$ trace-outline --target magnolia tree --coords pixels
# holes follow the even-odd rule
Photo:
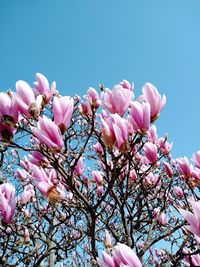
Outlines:
[[[144,84],[140,98],[134,98],[134,86],[124,79],[111,90],[101,85],[99,94],[94,88],[89,88],[82,101],[80,97],[61,96],[54,81],[50,86],[46,77],[38,73],[33,86],[24,81],[17,81],[15,91],[0,92],[0,183],[0,211],[1,215],[0,230],[0,266],[89,266],[112,267],[127,266],[131,267],[152,266],[200,266],[200,204],[199,200],[200,170],[200,151],[193,155],[193,166],[186,157],[173,160],[171,153],[172,144],[168,142],[167,136],[158,137],[155,124],[166,102],[165,96],[161,96],[155,87],[151,83]]]

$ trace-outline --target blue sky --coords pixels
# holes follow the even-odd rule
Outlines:
[[[173,153],[174,157],[187,155],[189,157],[200,148],[200,125],[199,121],[200,77],[200,0],[169,0],[165,1],[157,0],[142,0],[138,1],[134,0],[46,0],[0,0],[0,90],[3,91],[11,87],[13,90],[16,80],[23,79],[33,83],[35,73],[40,72],[46,75],[50,81],[56,80],[58,87],[64,95],[83,95],[89,86],[98,87],[99,82],[103,82],[106,86],[110,87],[123,79],[134,81],[136,95],[140,95],[142,85],[146,82],[152,82],[162,94],[167,94],[167,104],[157,124],[160,135],[168,132],[169,140],[174,141]]]

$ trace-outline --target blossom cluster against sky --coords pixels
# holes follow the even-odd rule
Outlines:
[[[167,131],[170,141],[174,142],[172,154],[176,157],[187,155],[189,157],[200,148],[200,125],[199,121],[200,79],[200,0],[170,0],[166,1],[154,0],[150,1],[144,0],[139,1],[133,0],[76,0],[72,1],[62,0],[20,0],[16,1],[6,0],[0,0],[0,87],[2,92],[10,87],[14,90],[15,82],[20,79],[26,80],[32,83],[34,73],[41,72],[51,80],[56,80],[58,88],[65,95],[84,94],[89,86],[97,88],[99,83],[103,82],[107,87],[111,87],[123,79],[135,82],[135,95],[140,96],[141,88],[146,81],[154,84],[162,94],[167,94],[167,103],[157,124],[159,134],[163,135]]]

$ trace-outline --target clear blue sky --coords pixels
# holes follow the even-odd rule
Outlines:
[[[90,85],[97,88],[99,81],[110,87],[123,79],[134,81],[137,95],[140,94],[142,85],[146,82],[153,82],[160,92],[167,94],[167,104],[157,124],[160,135],[168,131],[169,139],[174,142],[173,155],[177,157],[186,155],[190,157],[192,153],[200,149],[200,121],[199,117],[200,101],[200,0],[194,0],[150,0],[53,0],[0,0],[0,90],[3,91],[10,87],[14,89],[15,81],[22,79],[33,82],[35,73],[40,72],[46,75],[50,80],[56,80],[58,87],[63,94],[70,95],[78,94],[82,96]]]

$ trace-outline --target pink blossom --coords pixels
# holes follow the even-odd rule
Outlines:
[[[151,116],[151,122],[152,122],[157,119],[164,106],[166,103],[166,96],[164,95],[161,100],[161,96],[155,87],[150,83],[146,83],[142,89],[143,95],[144,95],[144,99],[150,104]]]
[[[150,185],[157,185],[159,180],[159,176],[154,174],[151,172],[146,176],[145,175],[144,182],[145,184]]]
[[[173,176],[173,171],[169,163],[168,163],[164,161],[163,162],[165,169],[166,172],[169,177],[172,178]]]
[[[171,152],[173,145],[173,143],[171,143],[167,142],[166,138],[160,137],[162,138],[157,139],[156,143],[160,148],[161,152],[165,155],[167,155]]]
[[[92,172],[93,176],[93,181],[96,182],[97,185],[102,185],[103,183],[103,175],[101,171],[94,171]]]
[[[85,115],[92,116],[93,115],[91,107],[89,103],[89,102],[84,103],[82,102],[79,106],[79,108],[80,114]]]
[[[128,138],[128,122],[123,118],[122,118],[117,114],[113,114],[111,115],[112,121],[112,125],[116,140],[116,142],[115,146],[119,149],[123,151],[126,150],[127,146]]]
[[[173,190],[173,193],[179,197],[180,198],[184,197],[183,196],[183,192],[182,188],[181,188],[177,186],[175,186]]]
[[[97,189],[97,195],[99,196],[103,195],[104,191],[103,186],[98,186]]]
[[[75,174],[79,176],[83,174],[84,168],[84,164],[83,157],[81,156],[78,161],[75,167],[74,172]]]
[[[35,192],[33,186],[30,184],[26,186],[25,185],[24,190],[21,197],[22,204],[24,204],[24,205],[28,203],[31,199],[31,198],[35,196]]]
[[[134,84],[133,83],[131,84],[126,80],[124,80],[120,82],[120,85],[125,89],[127,89],[133,91],[134,89]]]
[[[42,142],[48,146],[50,148],[58,151],[62,149],[64,145],[60,130],[56,124],[50,119],[45,116],[41,117],[39,117],[39,122],[38,120],[37,129],[36,127],[32,127],[33,134]]]
[[[180,211],[185,220],[190,224],[187,228],[188,230],[194,234],[196,239],[199,244],[200,242],[200,201],[196,202],[194,201],[190,201],[193,211],[193,213],[186,211],[182,209],[180,209]]]
[[[112,147],[114,144],[116,148],[123,151],[127,149],[128,137],[129,132],[128,129],[128,122],[123,118],[122,118],[117,114],[113,114],[107,119],[101,119],[102,125],[102,137],[104,142],[106,146],[111,147]]]
[[[98,259],[98,264],[99,262],[100,267],[118,267],[123,266],[138,267],[142,267],[142,265],[139,259],[135,253],[131,250],[131,248],[124,244],[118,243],[114,248],[112,257],[108,254],[104,252],[102,254],[103,258],[102,259]]]
[[[145,142],[144,149],[143,147],[145,154],[145,155],[148,160],[151,164],[156,163],[158,159],[158,155],[157,146],[155,144],[148,142],[146,144]]]
[[[74,101],[71,97],[65,96],[63,97],[54,97],[53,104],[53,109],[54,121],[56,125],[60,128],[62,134],[66,131],[68,126],[71,119],[74,108]]]
[[[103,149],[100,143],[96,143],[94,146],[94,148],[96,152],[96,153],[101,154],[103,153]]]
[[[158,220],[159,224],[163,226],[166,225],[167,221],[167,217],[165,213],[163,212],[158,216]]]
[[[9,95],[8,93],[1,92],[0,95],[0,104],[1,102],[0,109],[0,117],[3,124],[9,126],[14,126],[18,121],[18,109],[16,99],[14,93],[13,95]]]
[[[38,95],[36,98],[33,91],[29,84],[24,81],[21,81],[21,80],[16,83],[16,88],[17,94],[15,95],[19,111],[23,114],[29,118],[33,117],[36,118],[38,117],[42,108],[42,104],[43,98],[42,100],[42,95]]]
[[[191,251],[187,249],[183,249],[183,253],[186,254],[184,257],[186,265],[187,266],[200,266],[200,254],[188,255],[192,252]]]
[[[53,82],[50,89],[49,83],[46,77],[40,73],[36,73],[36,80],[38,80],[34,82],[35,87],[38,92],[43,95],[44,99],[44,103],[47,104],[48,104],[52,97],[56,89],[56,84],[57,83]]]
[[[112,147],[114,144],[116,140],[114,130],[112,126],[112,122],[111,118],[106,119],[108,120],[102,119],[101,120],[101,126],[102,138],[105,145],[105,146],[110,147]]]
[[[102,254],[102,259],[98,258],[98,263],[100,267],[119,267],[119,265],[117,265],[114,261],[114,260],[110,255],[103,251]]]
[[[50,178],[50,174],[47,175],[47,174],[43,168],[39,168],[38,166],[34,165],[33,164],[32,169],[31,179],[34,184],[40,191],[43,195],[47,197],[49,192],[49,189],[53,187],[54,187],[54,185]]]
[[[185,158],[181,158],[177,159],[177,163],[179,168],[180,173],[187,177],[187,178],[191,177],[192,165],[191,166],[187,157],[183,157]]]
[[[167,222],[167,217],[165,213],[164,212],[160,212],[160,208],[155,208],[153,211],[153,216],[155,220],[157,220],[160,225],[164,226]]]
[[[121,266],[121,264],[127,265],[133,267],[142,267],[142,265],[139,259],[135,253],[131,250],[131,248],[124,244],[118,243],[117,246],[114,247],[114,253],[113,258],[114,256],[114,261],[116,262],[116,266]]]
[[[135,131],[141,133],[145,133],[149,130],[150,124],[150,107],[149,103],[144,103],[142,104],[136,101],[135,101],[131,103],[131,106],[129,112],[129,119]]]
[[[15,188],[12,184],[8,183],[7,183],[0,185],[0,204],[1,214],[4,221],[8,224],[10,224],[14,216],[16,208],[16,201],[15,192]]]
[[[38,166],[46,167],[50,165],[49,160],[48,162],[47,158],[38,151],[32,151],[32,152],[29,156],[29,162]]]
[[[85,97],[89,103],[91,105],[95,108],[98,108],[100,104],[100,100],[99,102],[100,98],[99,95],[95,89],[91,87],[90,87],[87,92],[87,95]]]
[[[30,171],[30,170],[32,166],[32,162],[31,164],[27,157],[26,154],[23,159],[24,160],[20,160],[20,166],[24,168],[26,171]],[[25,172],[22,173],[25,174]]]
[[[198,151],[194,154],[193,155],[193,159],[192,159],[195,164],[196,167],[200,169],[200,151]]]
[[[15,176],[21,180],[21,181],[26,180],[27,174],[28,173],[24,170],[22,170],[18,168],[15,173]]]
[[[126,112],[133,97],[133,93],[132,90],[127,89],[123,87],[120,85],[116,85],[111,92],[111,90],[107,88],[102,94],[101,97],[102,98],[101,105],[106,109],[112,113],[117,113],[121,116],[123,116],[125,112]]]
[[[155,125],[152,125],[147,133],[147,140],[152,143],[156,143],[157,138],[158,138],[157,134],[157,130]]]

